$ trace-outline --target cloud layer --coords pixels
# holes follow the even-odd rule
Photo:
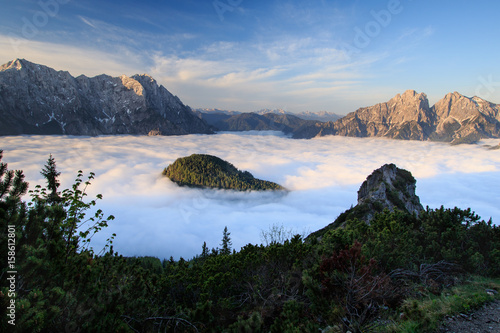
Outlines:
[[[151,255],[160,257],[189,258],[200,253],[204,240],[210,248],[219,246],[224,226],[228,226],[235,249],[249,243],[261,243],[260,233],[276,223],[297,233],[308,233],[323,227],[356,202],[358,187],[372,171],[386,163],[393,163],[412,172],[417,180],[417,192],[424,206],[470,207],[485,219],[492,217],[495,224],[500,222],[500,192],[500,151],[487,149],[481,145],[451,146],[439,143],[334,137],[326,137],[310,140],[294,140],[278,135],[254,132],[238,134],[223,133],[210,136],[198,135],[162,137],[114,136],[94,137],[38,136],[0,137],[0,145],[10,169],[23,169],[31,187],[43,183],[40,171],[50,154],[54,156],[61,173],[62,188],[70,187],[79,169],[88,174],[91,170],[97,174],[89,190],[90,197],[100,193],[105,197],[99,204],[106,214],[113,214],[117,218],[94,242],[95,249],[100,249],[109,235],[116,231],[115,250],[125,255]],[[176,159],[194,153],[213,154],[230,162],[240,169],[249,171],[257,177],[282,184],[290,190],[289,194],[277,193],[237,193],[229,191],[181,188],[161,176],[161,171]],[[490,144],[498,144],[497,140],[491,140]]]

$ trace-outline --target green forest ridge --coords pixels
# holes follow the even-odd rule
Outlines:
[[[176,183],[181,186],[185,186],[205,188],[230,189],[241,191],[252,190],[284,190],[283,187],[275,183],[254,178],[250,172],[238,170],[234,165],[215,156],[203,154],[194,154],[187,157],[179,158],[173,163],[163,170],[163,174]]]

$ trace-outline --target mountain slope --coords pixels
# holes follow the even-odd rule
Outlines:
[[[59,71],[21,59],[17,59],[0,67],[0,115],[2,119],[0,126],[0,135],[41,134],[93,135],[110,134],[145,134],[157,128],[162,135],[174,135],[196,133],[211,133],[209,126],[195,115],[192,111],[151,77],[145,74],[141,75],[113,77],[106,75],[101,75],[91,78],[82,75],[75,78],[65,71]]]

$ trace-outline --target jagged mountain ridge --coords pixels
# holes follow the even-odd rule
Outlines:
[[[408,90],[402,94],[398,94],[389,101],[371,106],[361,108],[335,121],[322,122],[317,120],[299,121],[295,118],[301,115],[290,115],[279,111],[262,114],[258,113],[238,113],[206,112],[199,115],[216,129],[227,131],[267,130],[280,130],[296,139],[308,139],[319,136],[334,135],[361,137],[384,137],[392,139],[451,142],[452,144],[476,142],[482,138],[500,138],[500,106],[476,97],[469,98],[456,92],[447,95],[431,107],[425,93],[418,93],[413,90]]]
[[[456,92],[448,94],[430,108],[427,96],[423,93],[418,93],[413,90],[408,90],[404,93],[397,95],[387,102],[368,107],[361,108],[334,122],[328,122],[304,129],[304,133],[295,133],[295,138],[309,138],[315,136],[336,135],[362,137],[383,137],[408,140],[428,140],[450,142],[454,144],[474,142],[482,138],[500,138],[500,106],[476,97],[469,98]]]
[[[435,132],[431,135],[431,139],[435,140],[457,142],[455,143],[476,141],[482,138],[498,138],[500,130],[500,105],[491,103],[478,97],[470,98],[456,92],[448,94],[432,107],[437,119]]]
[[[35,64],[23,59],[16,59],[0,67],[0,114],[2,121],[0,125],[0,135],[37,134],[98,135],[127,134],[147,134],[153,129],[164,135],[176,135],[196,133],[212,133],[208,124],[197,116],[176,97],[147,74],[115,77],[103,74],[92,78],[82,75],[75,78],[68,71],[57,71],[46,66]]]
[[[59,71],[18,58],[0,67],[0,135],[37,134],[65,134],[80,135],[121,134],[147,134],[153,130],[155,134],[172,135],[199,133],[211,133],[215,130],[280,130],[297,138],[310,138],[327,135],[337,135],[363,137],[383,137],[408,140],[430,140],[456,143],[471,143],[483,138],[500,138],[500,106],[477,97],[470,98],[455,92],[447,95],[430,108],[426,94],[410,90],[396,96],[387,102],[359,109],[335,121],[300,120],[282,110],[275,110],[265,114],[240,114],[236,112],[224,115],[215,115],[209,120],[206,113],[195,113],[146,73],[141,75],[113,77],[104,74],[90,78],[82,75],[75,78],[65,71]],[[210,126],[207,122],[219,122],[218,126]]]

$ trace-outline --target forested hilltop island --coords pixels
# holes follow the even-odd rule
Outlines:
[[[179,185],[184,186],[204,188],[229,189],[241,191],[252,190],[285,190],[281,185],[268,181],[257,179],[248,171],[240,171],[234,165],[215,156],[203,154],[194,154],[190,156],[177,159],[175,162],[164,169],[163,174]]]

